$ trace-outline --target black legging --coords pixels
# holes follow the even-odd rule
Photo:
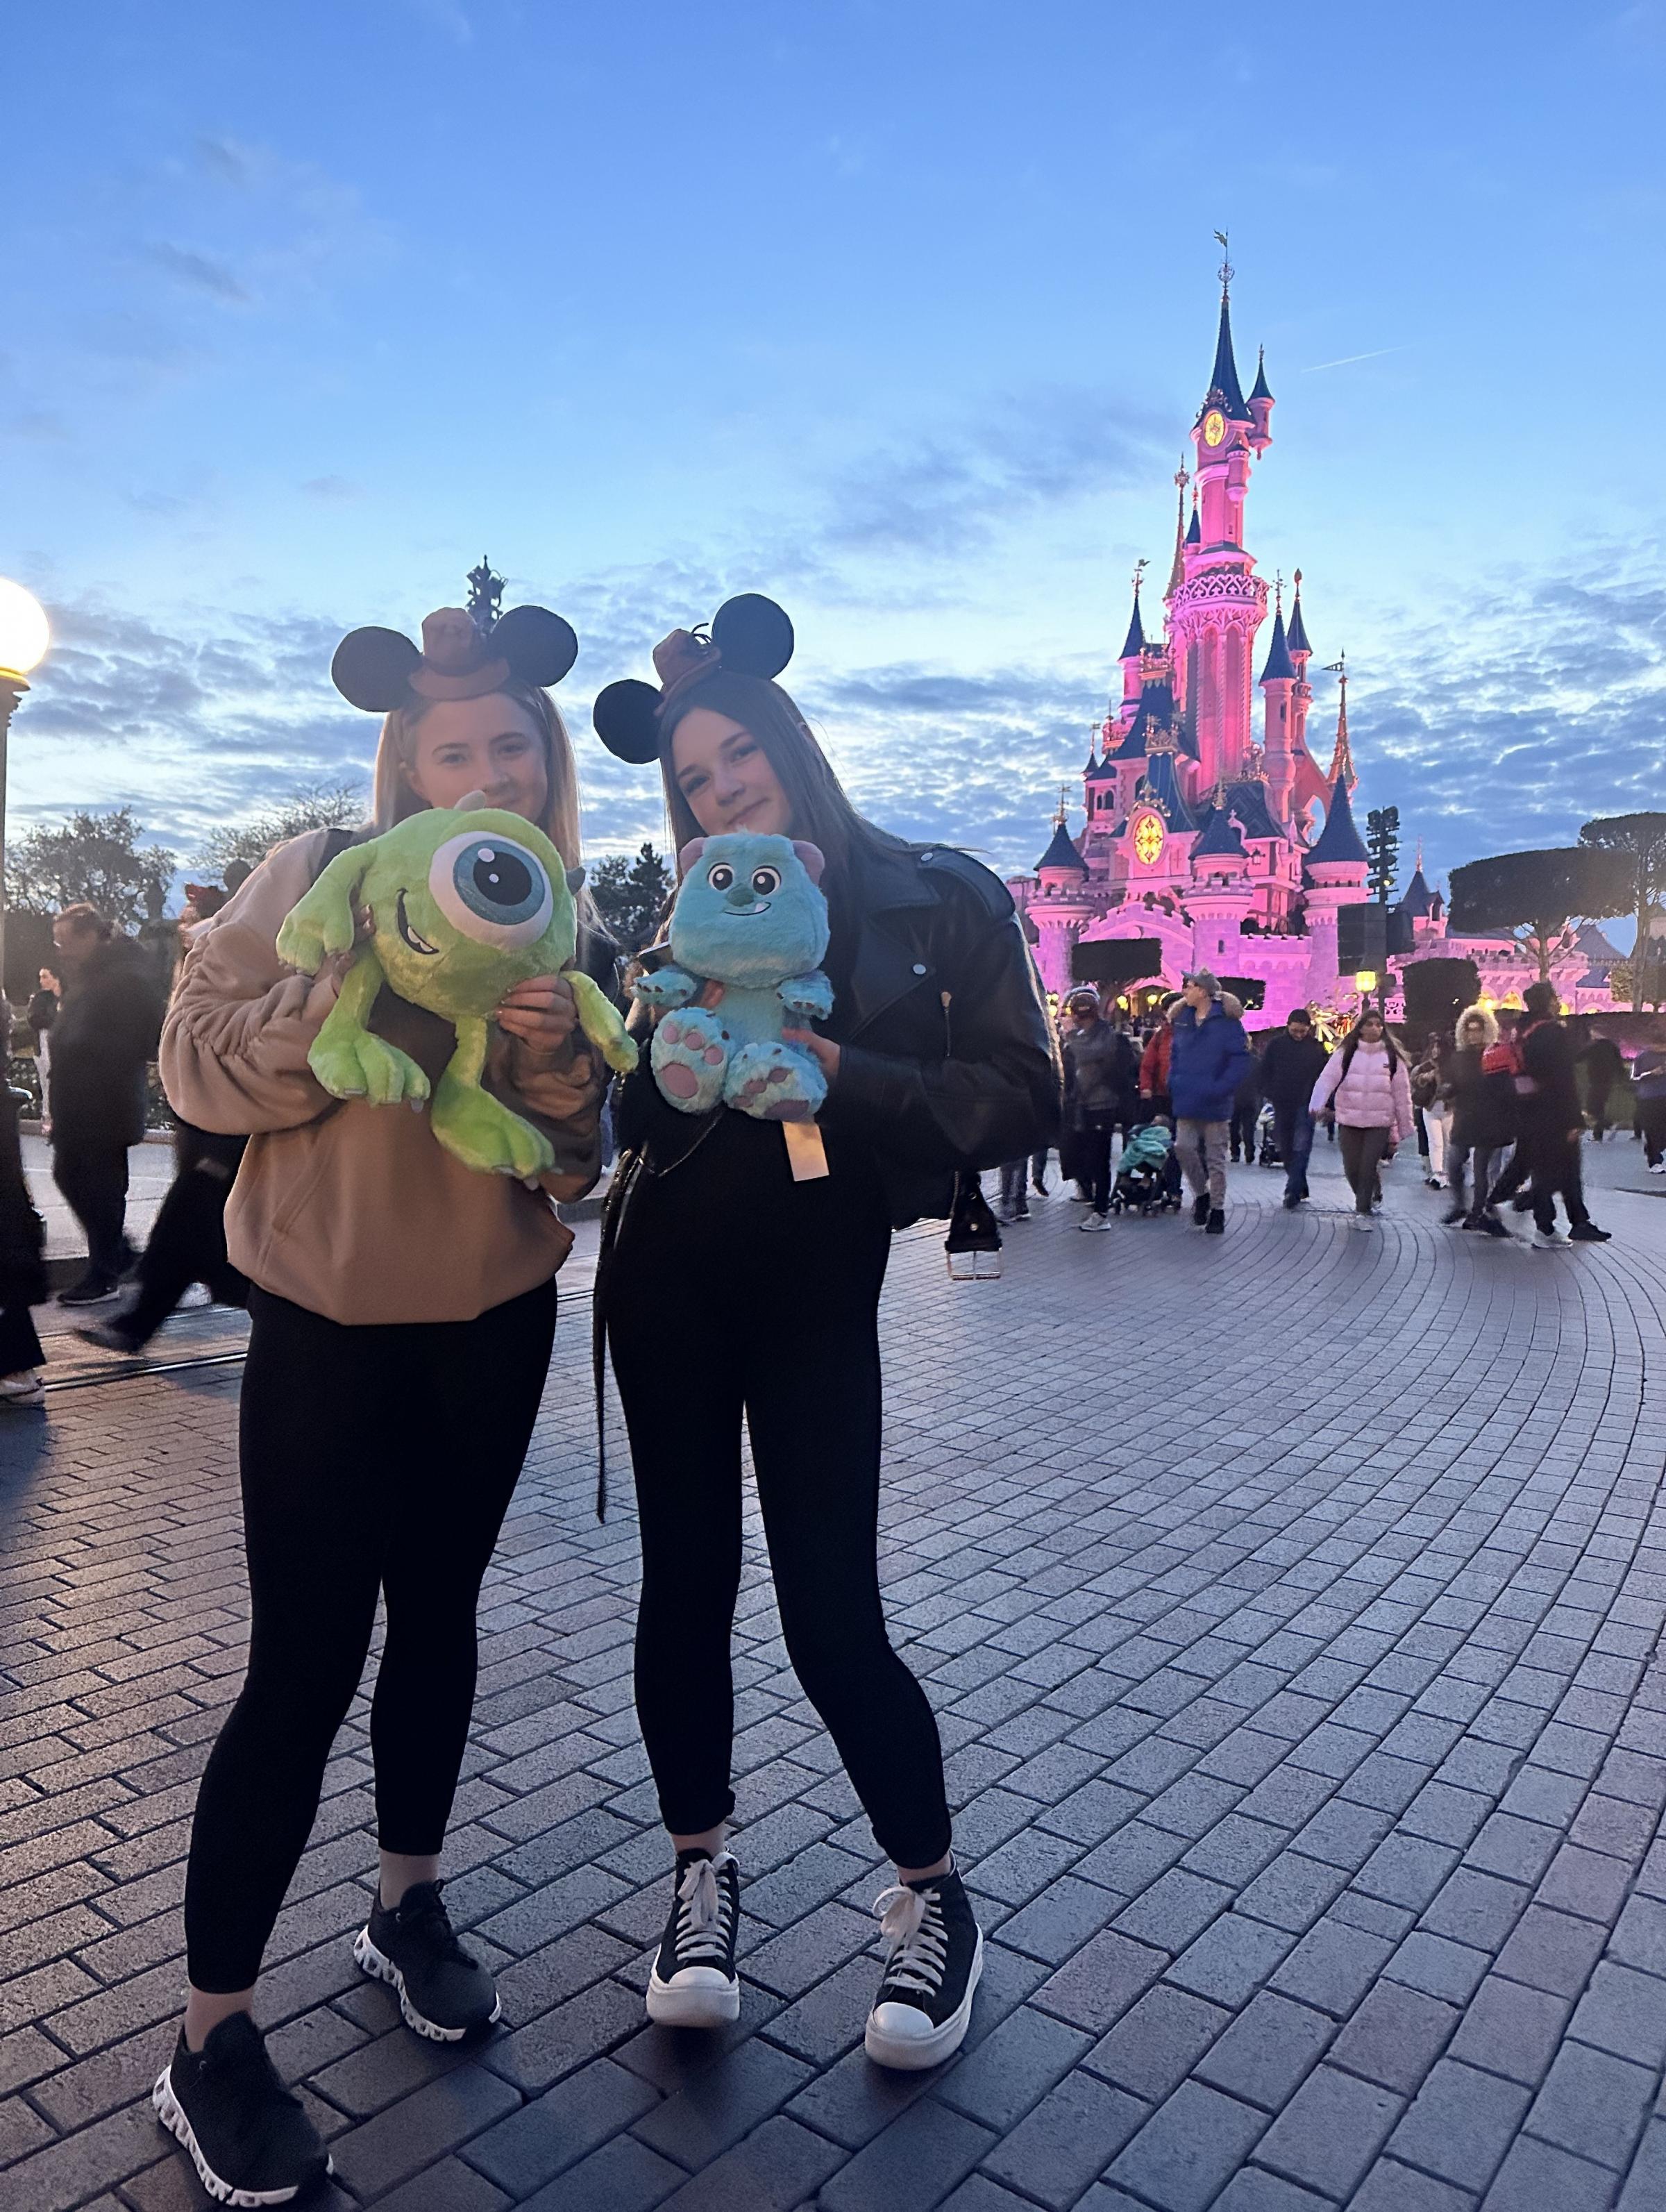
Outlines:
[[[223,1216],[235,1170],[216,1158],[204,1158],[182,1163],[159,1209],[136,1273],[139,1294],[122,1319],[123,1332],[139,1344],[147,1341],[172,1314],[192,1282],[201,1281],[218,1304],[238,1306],[246,1302],[247,1281],[228,1261]]]
[[[636,1707],[667,1830],[698,1834],[733,1811],[731,1634],[742,1565],[741,1420],[747,1422],[784,1641],[800,1685],[828,1727],[882,1850],[904,1867],[932,1864],[949,1850],[950,1829],[938,1732],[927,1698],[887,1638],[876,1571],[882,1400],[876,1311],[891,1241],[883,1205],[858,1174],[793,1184],[778,1129],[754,1123],[745,1211],[727,1212],[727,1236],[713,1235],[714,1193],[699,1152],[656,1182],[644,1175],[630,1195],[605,1291],[612,1356],[630,1438],[641,1522],[642,1583],[635,1648]]]
[[[440,1850],[454,1795],[474,1697],[477,1592],[523,1462],[547,1374],[557,1301],[553,1281],[465,1323],[344,1327],[255,1288],[249,1295],[252,1325],[240,1404],[241,1483],[252,1608],[248,1674],[206,1766],[197,1807],[184,1899],[189,1976],[197,1989],[222,1994],[250,1986],[312,1826],[328,1753],[360,1682],[381,1593],[388,1626],[370,1715],[379,1842],[388,1851],[420,1856]]]

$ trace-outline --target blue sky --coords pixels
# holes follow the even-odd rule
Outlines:
[[[1504,846],[1563,841],[1591,813],[1661,803],[1666,570],[1659,537],[1666,7],[1542,5],[1164,11],[1060,1],[641,1],[292,0],[277,10],[91,0],[71,40],[42,9],[8,28],[14,100],[0,160],[12,268],[0,356],[0,565],[49,604],[59,641],[13,730],[13,824],[83,805],[133,804],[153,834],[189,856],[205,830],[305,784],[362,774],[375,732],[327,686],[332,644],[358,621],[413,627],[481,554],[577,625],[582,653],[562,696],[580,742],[590,842],[613,848],[660,828],[653,778],[609,762],[588,732],[589,697],[733,589],[770,591],[794,615],[800,649],[787,678],[861,804],[893,828],[966,842],[1006,867],[1031,864],[1115,675],[1134,558],[1166,571],[1176,467],[1213,354],[1217,227],[1231,227],[1240,365],[1266,343],[1275,441],[1253,482],[1246,534],[1267,574],[1301,566],[1316,664],[1347,648],[1363,804],[1395,803],[1435,867]]]

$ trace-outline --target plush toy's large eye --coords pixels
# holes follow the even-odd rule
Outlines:
[[[761,866],[754,872],[751,879],[751,888],[758,896],[768,897],[779,890],[781,879],[779,871],[770,866]]]
[[[734,883],[734,871],[728,864],[720,862],[713,866],[708,872],[708,881],[711,888],[721,892],[727,891]]]
[[[430,866],[429,889],[442,915],[466,939],[510,951],[537,941],[550,924],[554,904],[551,884],[544,865],[532,852],[500,836],[477,832],[454,836],[439,847]]]

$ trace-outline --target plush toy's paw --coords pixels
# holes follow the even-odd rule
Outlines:
[[[654,1032],[650,1061],[660,1093],[672,1107],[690,1114],[705,1113],[722,1098],[732,1047],[720,1019],[711,1012],[697,1009],[670,1012],[661,1020]]]
[[[418,1105],[429,1096],[429,1080],[418,1065],[398,1048],[364,1029],[343,1027],[332,1033],[327,1021],[308,1053],[310,1068],[325,1090],[338,1098],[364,1097],[377,1106],[405,1102]]]
[[[727,1104],[755,1118],[778,1121],[812,1119],[826,1097],[827,1083],[814,1059],[797,1048],[779,1041],[750,1043],[736,1054],[731,1064],[724,1095]]]
[[[697,979],[673,965],[637,976],[630,986],[633,996],[638,1002],[652,1009],[666,1009],[686,1006],[695,996],[698,988]]]
[[[472,1084],[462,1082],[447,1070],[441,1078],[429,1117],[435,1139],[468,1167],[482,1171],[507,1174],[530,1183],[554,1164],[554,1152],[547,1139],[534,1126]]]
[[[784,1007],[791,1013],[806,1019],[824,1020],[831,1012],[833,1001],[832,988],[826,975],[817,970],[788,980],[779,987],[778,995]]]
[[[635,1070],[639,1060],[639,1047],[626,1033],[616,1008],[590,977],[579,971],[570,977],[581,1032],[600,1052],[607,1066],[617,1073],[628,1073]]]

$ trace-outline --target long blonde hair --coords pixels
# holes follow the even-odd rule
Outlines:
[[[501,686],[501,694],[527,711],[544,739],[548,793],[544,813],[537,825],[550,840],[569,869],[579,866],[581,858],[581,815],[577,772],[569,735],[554,699],[544,689],[512,679]],[[380,834],[426,805],[410,787],[405,771],[415,764],[416,732],[426,712],[426,704],[393,709],[383,720],[374,771],[374,826]]]

